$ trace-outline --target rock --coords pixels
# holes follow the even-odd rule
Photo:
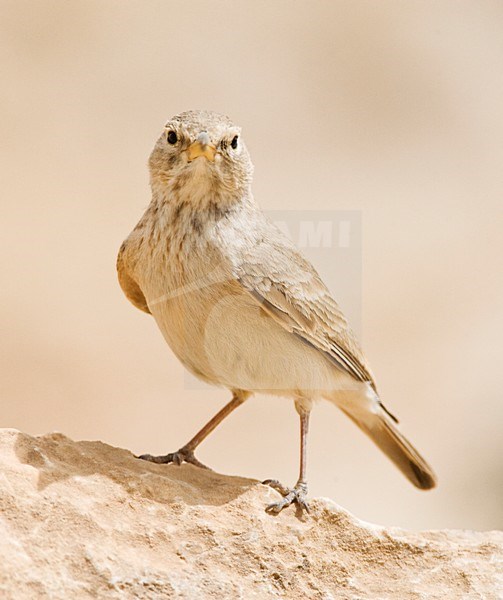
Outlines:
[[[0,430],[0,597],[5,600],[90,598],[190,599],[223,598],[374,599],[469,598],[494,599],[503,597],[503,536],[502,532],[438,531],[415,533],[363,523],[327,499],[311,499],[311,514],[299,515],[293,506],[277,516],[268,515],[263,508],[279,496],[255,480],[227,476],[189,466],[157,465],[137,460],[131,453],[99,442],[75,442],[58,433],[34,438],[11,429]]]

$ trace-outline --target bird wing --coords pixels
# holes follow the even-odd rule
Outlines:
[[[124,293],[132,304],[144,312],[151,314],[144,295],[140,287],[131,274],[131,273],[127,266],[126,252],[127,246],[127,239],[122,245],[119,251],[117,259],[117,272],[120,285]]]
[[[275,231],[273,235],[264,236],[260,241],[241,255],[238,263],[235,267],[234,274],[241,286],[258,301],[263,309],[283,327],[322,353],[329,360],[339,368],[345,370],[357,380],[369,382],[375,390],[375,382],[361,349],[340,308],[314,268],[280,231]]]

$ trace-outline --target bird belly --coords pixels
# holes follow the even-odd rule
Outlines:
[[[198,377],[210,383],[232,388],[283,395],[322,395],[328,390],[351,389],[360,384],[344,371],[338,369],[319,352],[274,321],[248,293],[239,291],[234,287],[223,284],[188,292],[149,306],[167,342],[185,367]]]

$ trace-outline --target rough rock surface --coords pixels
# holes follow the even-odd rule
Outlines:
[[[181,467],[149,464],[135,459],[130,452],[96,442],[74,442],[58,433],[34,438],[14,430],[0,430],[0,599],[186,598],[191,599],[219,598],[378,599],[495,599],[503,597],[503,532],[436,531],[416,533],[364,524],[328,500],[311,500],[311,515],[300,517],[292,506],[277,517],[264,513],[264,506],[278,497],[275,492],[255,481],[222,475],[187,465]]]

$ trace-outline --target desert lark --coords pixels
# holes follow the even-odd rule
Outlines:
[[[188,111],[169,119],[149,158],[152,200],[143,216],[120,248],[117,262],[119,282],[127,298],[139,309],[152,315],[172,351],[192,374],[209,383],[230,389],[233,398],[180,450],[163,456],[141,455],[142,459],[158,463],[190,463],[203,467],[194,454],[195,449],[231,412],[257,391],[292,398],[300,417],[300,476],[294,488],[287,488],[275,480],[265,480],[282,495],[282,500],[266,508],[274,513],[293,503],[307,509],[306,448],[310,412],[315,400],[325,399],[337,405],[391,460],[414,485],[422,489],[433,488],[436,482],[432,469],[400,431],[396,419],[381,402],[371,370],[341,310],[311,264],[300,253],[290,240],[263,215],[251,192],[253,166],[239,129],[225,116],[205,111]]]

